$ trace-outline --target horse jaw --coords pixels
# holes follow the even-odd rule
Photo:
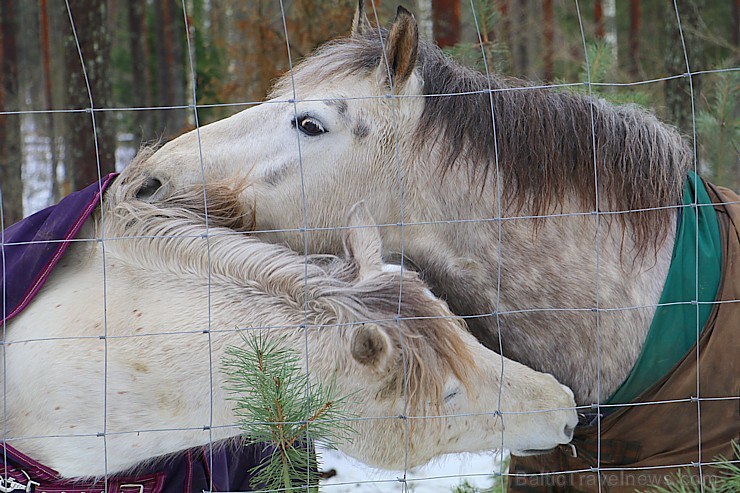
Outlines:
[[[375,406],[373,400],[357,403],[367,415],[374,416],[371,420],[358,420],[354,425],[356,434],[345,443],[339,443],[338,448],[349,455],[369,465],[383,469],[402,470],[423,465],[444,454],[501,450],[507,449],[525,456],[531,450],[547,450],[570,441],[577,422],[572,392],[560,384],[550,375],[533,372],[527,367],[492,354],[470,337],[480,375],[488,377],[487,385],[467,390],[457,382],[453,383],[454,396],[435,411],[432,405],[425,416],[409,414],[400,398],[394,407],[395,412]],[[504,363],[503,381],[499,378],[502,373],[500,363]],[[373,442],[358,438],[373,437]],[[374,388],[368,381],[368,389]]]

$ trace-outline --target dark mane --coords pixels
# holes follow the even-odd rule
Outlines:
[[[498,160],[504,201],[525,214],[540,215],[555,212],[568,199],[574,200],[584,213],[595,210],[593,141],[595,136],[600,211],[623,211],[658,208],[680,204],[682,187],[692,161],[691,150],[676,129],[659,121],[652,113],[633,105],[617,106],[595,97],[592,104],[587,96],[563,90],[529,87],[525,82],[492,75],[490,85],[495,113]],[[443,172],[466,165],[471,179],[482,191],[495,175],[496,161],[488,79],[485,75],[461,66],[428,42],[419,42],[417,70],[424,80],[425,107],[412,143],[420,153],[430,153],[434,143],[441,158],[439,165]],[[367,35],[337,40],[326,44],[294,71],[295,81],[317,81],[330,76],[371,73],[381,62],[381,43],[376,31]],[[650,213],[620,214],[620,222],[633,227],[637,241],[651,238],[658,242],[668,230],[670,208]],[[291,79],[287,75],[277,86],[278,91],[290,88]]]
[[[653,114],[634,105],[616,106],[596,97],[592,103],[587,96],[561,90],[530,88],[522,81],[508,80],[494,75],[491,79],[499,163],[503,196],[519,207],[532,206],[527,212],[535,215],[548,214],[567,197],[575,197],[584,212],[595,210],[593,141],[596,142],[596,161],[601,211],[621,211],[662,207],[680,203],[682,186],[691,162],[691,151],[675,129],[658,121]],[[482,91],[474,94],[425,98],[425,106],[416,138],[417,142],[441,130],[442,167],[447,169],[466,164],[473,166],[475,176],[487,175],[496,164],[491,108],[486,75],[462,67],[446,57],[436,48],[425,44],[420,51],[420,65],[425,94],[447,94]],[[669,224],[660,213],[647,214],[628,214],[623,218],[635,227],[638,237],[644,238]]]

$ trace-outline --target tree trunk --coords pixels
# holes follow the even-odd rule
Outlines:
[[[170,69],[172,85],[170,89],[172,94],[175,105],[186,105],[193,104],[192,93],[186,90],[192,79],[192,74],[187,54],[187,36],[182,7],[182,2],[178,0],[169,0],[171,17],[170,32],[172,43],[172,49]],[[193,119],[194,114],[192,109],[181,110],[169,112],[171,127],[177,135],[188,129],[188,121]]]
[[[618,51],[617,37],[616,16],[616,5],[615,0],[604,0],[604,27],[605,31],[604,35],[604,39],[609,46],[612,54],[613,66],[617,67]]]
[[[668,114],[673,123],[688,135],[692,135],[692,111],[690,85],[688,76],[677,79],[667,80],[664,85],[665,99]],[[689,64],[692,71],[696,71],[703,55],[703,47],[701,38],[697,34],[700,28],[700,18],[699,13],[704,4],[704,0],[677,0],[676,4],[678,8]],[[681,34],[673,5],[667,4],[665,17],[666,21],[667,46],[666,50],[665,69],[668,76],[683,74],[687,73],[687,68],[681,41]],[[700,97],[700,77],[692,77],[694,101],[698,101]]]
[[[22,150],[21,146],[20,117],[19,113],[11,115],[0,115],[0,189],[2,196],[3,227],[7,227],[23,218]],[[17,40],[16,36],[18,31],[16,21],[14,0],[2,0],[0,4],[0,110],[5,111],[19,111],[18,76]]]
[[[543,39],[544,49],[543,72],[543,77],[545,81],[552,81],[554,77],[554,34],[553,11],[553,7],[552,0],[543,0]]]
[[[69,5],[90,89],[89,93],[78,50],[77,42],[71,26],[65,41],[65,63],[67,70],[67,99],[66,108],[75,109],[98,109],[111,107],[112,89],[109,68],[110,52],[110,31],[108,27],[107,2],[103,0],[76,0]],[[65,161],[73,190],[77,190],[91,183],[98,181],[99,177],[115,170],[115,152],[116,144],[113,113],[94,111],[95,128],[92,125],[93,119],[89,111],[82,113],[73,113],[67,122],[67,136],[65,140]]]
[[[174,100],[171,89],[172,85],[171,77],[172,73],[171,67],[173,63],[170,3],[168,0],[154,2],[157,31],[157,37],[156,54],[157,62],[156,66],[157,72],[157,95],[156,100],[158,105],[168,107],[174,105]],[[166,135],[174,134],[175,130],[170,127],[170,113],[177,110],[159,110],[157,113],[157,127]]]
[[[460,5],[458,0],[432,0],[432,6],[433,28],[435,42],[442,48],[455,45],[460,41]]]
[[[629,49],[630,66],[629,67],[630,73],[634,80],[638,78],[640,73],[639,52],[640,45],[639,42],[641,17],[640,8],[640,0],[630,0],[630,26]]]
[[[521,0],[514,3],[517,16],[517,35],[512,37],[516,47],[512,46],[512,53],[516,55],[514,57],[515,62],[514,67],[519,77],[526,77],[530,67],[529,61],[528,38],[528,17],[529,9],[528,0]]]
[[[732,37],[733,45],[737,49],[740,45],[740,0],[735,0],[733,7]]]
[[[131,63],[131,69],[134,76],[134,82],[139,89],[138,93],[142,98],[134,103],[151,109],[153,103],[152,94],[152,80],[149,62],[149,55],[146,19],[147,0],[128,0],[128,11]],[[139,133],[138,137],[141,142],[155,139],[153,113],[150,109],[145,111],[136,111],[134,116],[136,128]]]
[[[601,0],[594,0],[594,12],[595,34],[596,38],[603,39],[605,34],[603,14],[603,8]]]
[[[417,0],[417,7],[416,16],[418,24],[420,37],[432,41],[435,35],[434,29],[433,12],[433,0]]]
[[[53,109],[52,77],[49,32],[49,23],[47,5],[47,0],[40,0],[39,5],[39,19],[41,38],[41,47],[42,63],[44,78],[44,94],[46,106],[49,110]],[[57,178],[58,155],[57,142],[53,113],[50,112],[45,114],[46,120],[46,127],[49,144],[51,160],[50,165],[50,181],[51,187],[50,200],[51,204],[57,202],[60,198],[59,184]]]
[[[181,42],[184,38],[184,30],[181,26],[182,14],[180,7],[174,0],[163,0],[154,2],[157,30],[157,104],[167,107],[188,105],[192,102],[185,99],[185,92]],[[181,133],[186,127],[185,121],[187,111],[180,109],[166,109],[158,111],[158,127],[165,137],[170,137]]]
[[[504,44],[508,52],[508,65],[511,69],[514,66],[512,50],[511,23],[511,16],[509,0],[499,0],[498,6],[501,19],[500,23],[501,27],[500,32],[496,34],[496,40],[500,43]]]

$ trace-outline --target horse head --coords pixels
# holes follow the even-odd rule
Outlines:
[[[389,31],[370,30],[361,8],[357,13],[364,21],[355,25],[352,36],[326,44],[279,81],[265,102],[181,136],[166,144],[147,158],[146,166],[149,177],[140,190],[140,197],[155,197],[193,184],[223,180],[248,180],[251,186],[244,196],[244,203],[253,203],[257,231],[282,230],[272,233],[271,240],[285,242],[300,251],[304,240],[295,230],[306,228],[320,228],[311,233],[310,251],[340,253],[342,245],[341,235],[333,227],[346,225],[346,207],[363,199],[380,224],[401,222],[399,202],[400,180],[409,173],[407,159],[396,159],[396,145],[410,149],[409,135],[417,124],[424,106],[423,98],[415,97],[422,93],[423,82],[417,70],[418,29],[413,15],[401,7]]]

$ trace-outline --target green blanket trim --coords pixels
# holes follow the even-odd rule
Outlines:
[[[710,198],[702,181],[695,173],[690,172],[682,194],[684,206],[676,236],[671,263],[661,297],[640,355],[628,377],[605,404],[619,404],[632,402],[644,391],[674,367],[695,344],[711,312],[720,281],[722,253],[718,220]],[[698,266],[698,283],[696,250],[697,244],[699,249]],[[696,305],[697,293],[700,304]]]

